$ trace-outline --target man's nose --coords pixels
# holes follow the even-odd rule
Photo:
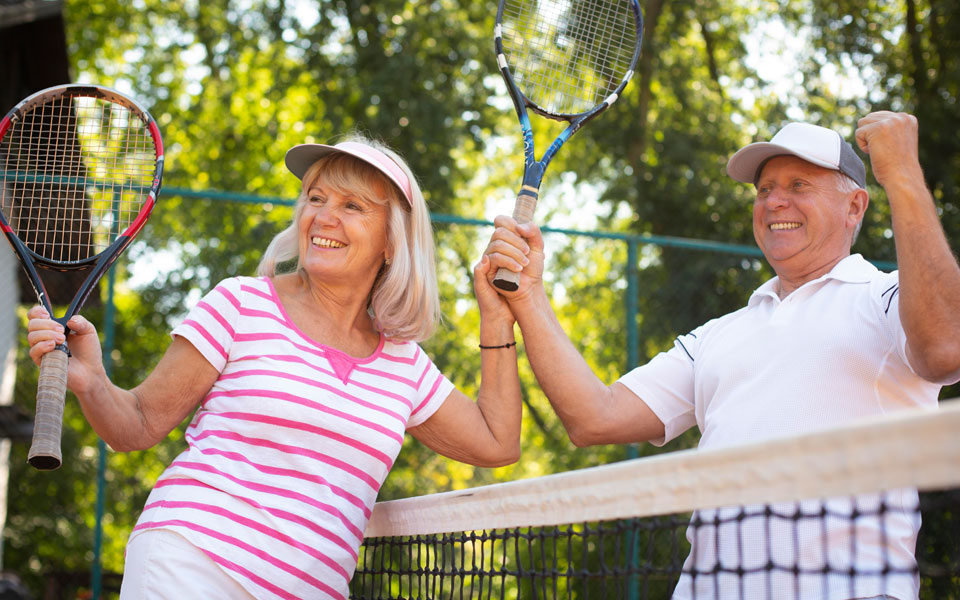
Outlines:
[[[774,188],[764,195],[761,201],[767,210],[780,209],[786,207],[789,203],[788,195],[784,191],[779,188]]]

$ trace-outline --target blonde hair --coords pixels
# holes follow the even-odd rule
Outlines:
[[[429,213],[421,190],[410,168],[398,154],[380,142],[354,134],[343,140],[365,144],[385,154],[401,168],[410,182],[412,200],[409,204],[394,183],[379,170],[368,163],[344,153],[335,153],[319,159],[304,174],[300,193],[297,199],[291,224],[272,239],[257,268],[260,276],[272,277],[282,272],[299,271],[299,224],[308,196],[308,191],[320,181],[338,192],[358,194],[365,199],[388,207],[387,243],[390,262],[384,265],[373,285],[368,306],[378,330],[395,341],[421,341],[429,338],[438,324],[440,312],[433,236]],[[291,269],[282,267],[294,261],[296,265]]]

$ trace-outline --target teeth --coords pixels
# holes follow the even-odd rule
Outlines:
[[[318,237],[312,237],[312,243],[317,246],[325,248],[340,248],[345,247],[345,244],[337,241],[326,238]]]
[[[771,230],[789,230],[799,228],[802,224],[793,222],[794,223],[774,223],[769,226]]]

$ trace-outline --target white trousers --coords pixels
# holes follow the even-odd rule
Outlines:
[[[124,572],[119,600],[255,600],[246,590],[209,557],[177,533],[162,529],[152,529],[138,534],[129,542],[126,549]]]

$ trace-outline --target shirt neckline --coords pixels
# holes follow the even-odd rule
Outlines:
[[[341,358],[355,364],[362,364],[371,362],[381,355],[385,344],[385,337],[383,332],[378,332],[379,338],[377,346],[373,352],[368,356],[364,357],[355,357],[334,347],[319,342],[313,339],[300,329],[290,317],[285,308],[274,285],[271,277],[265,276],[261,278],[266,281],[273,301],[276,305],[286,325],[295,331],[301,338],[326,352],[332,353]]]
[[[867,283],[871,280],[871,276],[878,270],[874,265],[862,257],[859,253],[847,255],[841,260],[827,273],[815,279],[805,283],[791,293],[787,298],[809,286],[816,285],[831,280],[837,280],[844,283]],[[786,298],[781,300],[776,292],[780,277],[776,276],[768,280],[755,290],[748,301],[749,306],[767,297],[773,297],[779,302],[784,302]]]

